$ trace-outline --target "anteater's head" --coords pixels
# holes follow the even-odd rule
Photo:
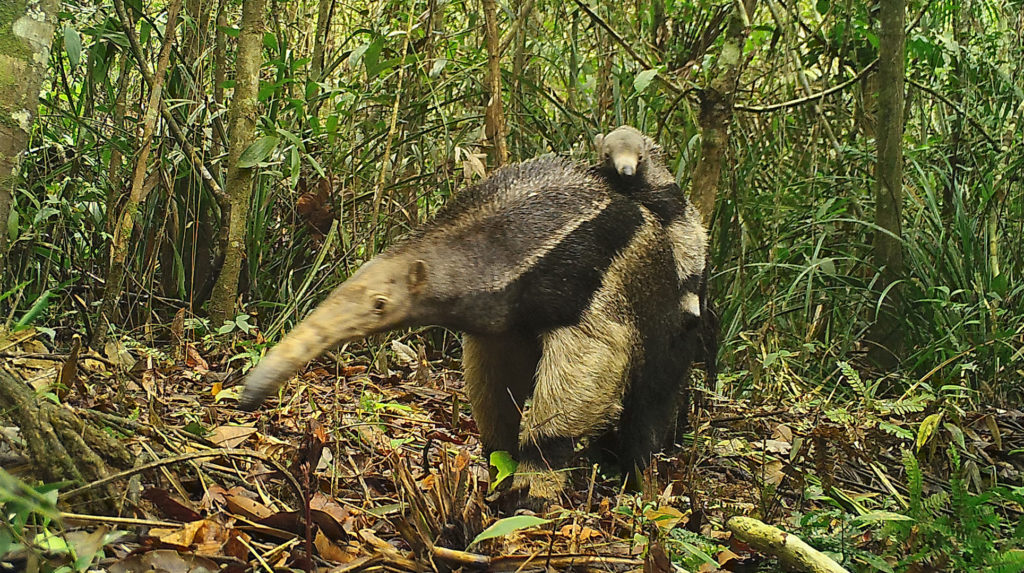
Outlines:
[[[339,286],[304,320],[273,348],[247,377],[240,401],[240,408],[252,411],[268,396],[276,392],[283,382],[312,359],[331,347],[378,333],[417,323],[417,301],[425,289],[428,281],[427,263],[404,253],[392,256],[382,255],[365,264],[345,282]]]
[[[595,137],[595,146],[600,156],[600,160],[605,167],[612,169],[620,175],[630,177],[639,173],[648,152],[648,139],[638,130],[629,126],[620,126],[605,136],[600,134]]]

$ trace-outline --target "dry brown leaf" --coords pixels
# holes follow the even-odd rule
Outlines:
[[[729,561],[734,560],[738,561],[743,559],[739,555],[728,549],[724,549],[717,554],[717,560],[720,566],[725,564]]]
[[[251,538],[244,532],[233,528],[228,531],[227,540],[221,545],[221,552],[225,555],[233,557],[241,561],[247,561],[249,553],[247,545]]]
[[[207,520],[203,519],[187,523],[181,528],[164,533],[167,530],[161,529],[162,530],[152,529],[151,534],[159,538],[161,542],[182,547],[188,547],[192,546],[198,533],[204,526]]]
[[[656,509],[647,509],[644,514],[647,519],[655,523],[658,527],[664,531],[668,531],[677,525],[685,517],[683,513],[671,506],[663,506]]]
[[[225,425],[216,427],[207,438],[212,442],[223,448],[235,448],[242,444],[250,436],[257,431],[256,428],[247,426]]]
[[[460,449],[457,454],[455,460],[455,470],[461,471],[465,469],[468,465],[471,459],[468,451],[464,449]]]
[[[162,573],[216,573],[220,569],[216,562],[204,557],[194,555],[182,554],[173,550],[161,549],[131,556],[112,565],[109,569],[110,573],[134,573],[146,571],[158,571]]]
[[[200,373],[205,373],[209,371],[209,365],[202,357],[197,349],[191,344],[186,344],[186,350],[185,365],[195,370]]]
[[[314,540],[314,546],[316,547],[318,555],[323,558],[334,562],[343,563],[348,563],[354,560],[358,556],[357,552],[350,551],[349,547],[342,548],[326,536],[322,531],[318,531]]]
[[[773,431],[772,438],[783,441],[788,442],[793,442],[793,432],[791,428],[784,424],[780,424],[775,427]]]
[[[275,512],[261,503],[242,494],[239,488],[233,488],[225,494],[225,507],[234,514],[239,515],[254,520],[258,520],[266,518],[274,514]]]

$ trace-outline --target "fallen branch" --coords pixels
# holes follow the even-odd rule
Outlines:
[[[850,573],[827,556],[813,548],[797,537],[753,518],[737,516],[730,519],[725,525],[736,538],[750,545],[761,552],[771,554],[779,558],[783,565],[810,573]]]
[[[65,362],[71,355],[67,353],[16,353],[0,352],[0,358],[45,360],[56,362]],[[94,353],[88,354],[81,354],[77,357],[79,361],[88,360],[93,360],[101,363],[113,369],[118,369],[119,365],[113,361]]]
[[[597,567],[601,566],[608,567],[614,566],[634,568],[643,567],[643,560],[614,556],[591,555],[581,554],[571,554],[553,555],[541,557],[534,555],[502,556],[496,557],[434,546],[430,548],[432,556],[450,563],[458,564],[472,568],[485,568],[489,571],[515,571],[520,569],[530,562],[534,562],[538,565],[542,564],[550,569],[563,570],[573,567]]]
[[[188,453],[162,459],[132,468],[89,483],[61,495],[65,498],[70,497],[91,489],[105,485],[111,482],[149,470],[190,460],[217,457],[237,457],[255,459],[273,467],[280,472],[295,492],[297,499],[304,499],[303,490],[295,477],[279,462],[265,455],[251,450],[222,448]]]

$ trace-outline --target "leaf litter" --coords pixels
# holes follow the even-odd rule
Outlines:
[[[429,357],[422,339],[391,343],[394,361],[359,359],[317,361],[289,383],[281,398],[252,413],[240,412],[224,395],[241,385],[241,376],[228,374],[226,353],[204,353],[188,342],[177,360],[145,358],[119,345],[106,362],[82,360],[78,374],[85,384],[72,387],[66,401],[80,414],[118,433],[149,469],[125,476],[124,511],[117,519],[66,513],[67,534],[109,541],[98,565],[112,571],[244,571],[250,568],[343,571],[497,570],[660,570],[672,530],[685,530],[712,542],[714,556],[683,543],[707,559],[699,571],[739,571],[765,559],[724,533],[722,523],[733,514],[749,514],[784,523],[789,511],[809,501],[801,494],[813,477],[853,498],[904,493],[898,451],[906,444],[876,423],[842,428],[822,415],[819,407],[798,399],[780,407],[717,398],[686,430],[674,455],[662,455],[644,475],[644,494],[624,494],[619,479],[602,473],[582,458],[558,507],[544,515],[500,513],[488,494],[489,477],[456,363],[441,353]],[[961,429],[980,456],[996,465],[1005,481],[1020,483],[1024,442],[1024,415],[1019,410],[970,413]],[[23,338],[20,348],[34,357],[16,361],[19,374],[39,387],[46,371],[63,365],[34,358],[45,351],[38,339]],[[885,422],[908,430],[920,426],[923,416],[893,416]],[[112,364],[133,364],[131,373],[111,373]],[[765,509],[766,491],[774,508]]]

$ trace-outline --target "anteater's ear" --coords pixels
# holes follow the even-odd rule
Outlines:
[[[602,151],[602,146],[604,135],[602,134],[597,134],[594,138],[594,145],[599,155]]]
[[[416,260],[409,266],[407,278],[407,284],[410,292],[415,293],[421,291],[427,280],[427,268],[426,263],[422,260]]]

